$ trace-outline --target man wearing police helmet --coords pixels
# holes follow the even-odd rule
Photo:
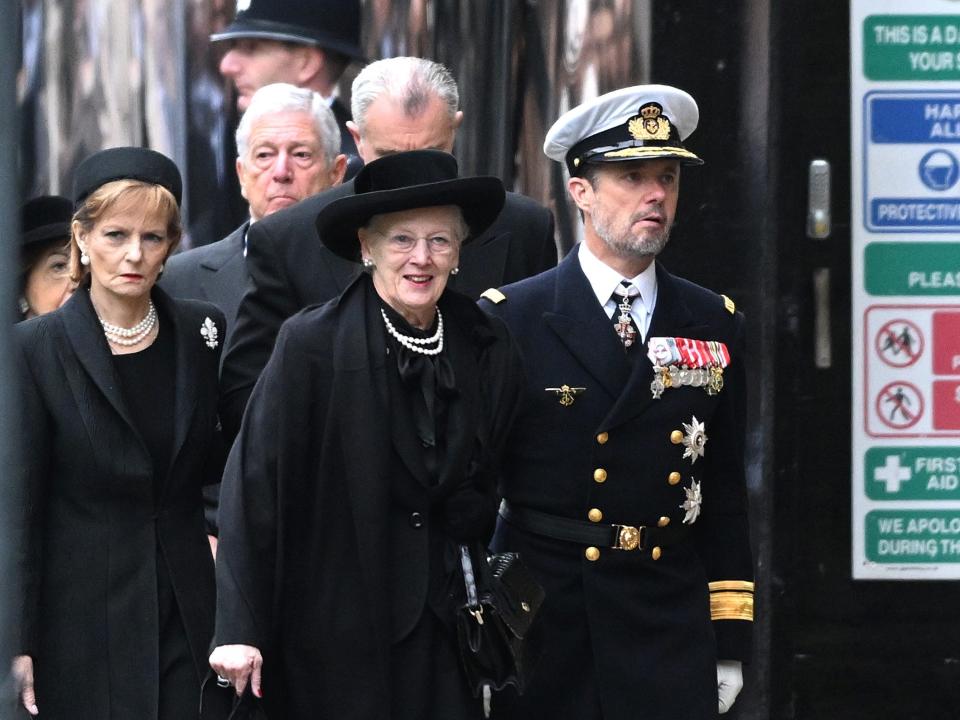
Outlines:
[[[358,0],[237,0],[236,17],[223,31],[211,35],[211,41],[229,43],[219,67],[221,74],[230,79],[236,87],[238,109],[243,113],[257,89],[269,84],[283,82],[312,90],[327,98],[341,131],[341,153],[357,156],[355,143],[346,128],[350,115],[348,110],[334,95],[336,84],[350,62],[364,58],[360,44],[360,4]]]
[[[575,717],[581,720],[701,720],[729,710],[742,686],[741,662],[749,660],[753,614],[753,576],[748,534],[744,463],[745,357],[743,318],[730,299],[670,274],[655,258],[668,241],[677,206],[681,167],[703,164],[683,143],[698,124],[698,106],[686,92],[665,85],[623,88],[584,103],[561,116],[547,134],[544,152],[569,170],[568,192],[584,217],[584,239],[555,269],[484,294],[480,304],[506,322],[520,347],[528,382],[502,468],[502,507],[493,549],[518,551],[545,587],[546,595],[532,640],[542,654],[523,696],[506,691],[493,696],[493,718]]]

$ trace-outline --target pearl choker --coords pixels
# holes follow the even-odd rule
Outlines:
[[[439,309],[437,307],[438,325],[436,333],[432,336],[428,338],[421,338],[411,337],[400,333],[392,323],[383,309],[381,307],[381,314],[388,332],[393,337],[404,347],[414,352],[429,356],[438,355],[443,349],[444,342],[443,333],[443,319]],[[422,347],[429,345],[437,344],[435,348]]]
[[[158,317],[154,304],[150,300],[148,311],[145,317],[130,329],[108,323],[98,316],[106,338],[110,343],[121,346],[133,346],[139,344],[149,335],[156,325]]]

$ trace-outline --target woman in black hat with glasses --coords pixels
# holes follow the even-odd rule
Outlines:
[[[76,286],[70,276],[69,256],[70,225],[74,204],[63,196],[39,196],[28,201],[21,207],[20,288],[17,311],[20,319],[26,319],[49,312],[58,308],[69,298]]]
[[[214,567],[205,532],[201,486],[218,480],[224,453],[218,452],[217,377],[223,317],[212,304],[172,299],[154,285],[180,238],[181,177],[172,160],[143,148],[114,148],[91,155],[78,166],[75,179],[76,202],[70,247],[72,276],[80,287],[60,309],[15,326],[21,363],[23,461],[7,475],[23,495],[24,534],[19,546],[19,646],[13,669],[28,713],[50,719],[177,720],[197,716],[214,613]]]
[[[488,541],[496,519],[496,470],[518,397],[518,357],[502,323],[485,316],[471,300],[445,289],[450,275],[457,272],[460,246],[493,222],[505,200],[502,183],[494,177],[458,178],[455,158],[441,151],[425,150],[387,156],[365,166],[355,180],[355,194],[330,203],[318,216],[317,229],[328,250],[368,268],[336,300],[300,312],[283,325],[271,358],[254,391],[226,469],[221,492],[217,629],[211,666],[242,695],[248,686],[273,718],[441,719],[480,718],[482,709],[465,682],[452,625],[464,582],[457,569],[457,545]]]

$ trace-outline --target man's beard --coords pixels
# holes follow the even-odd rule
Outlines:
[[[670,226],[666,225],[658,231],[650,231],[645,237],[639,237],[631,232],[629,228],[647,214],[643,213],[631,216],[624,227],[613,227],[613,220],[607,216],[600,208],[594,207],[592,214],[592,224],[597,235],[615,254],[621,257],[641,258],[654,257],[662,251],[668,242],[670,234]]]

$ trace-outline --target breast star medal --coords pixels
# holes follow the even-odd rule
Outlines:
[[[576,395],[585,391],[585,387],[572,387],[564,384],[559,387],[552,387],[543,389],[547,392],[552,392],[559,397],[559,402],[562,406],[567,407],[571,406],[574,402]]]
[[[708,439],[705,432],[705,424],[700,422],[693,415],[691,423],[683,423],[685,434],[682,441],[684,448],[683,459],[691,458],[691,465],[695,463],[697,458],[704,456],[705,448],[705,444]]]
[[[205,344],[211,349],[215,349],[218,345],[218,330],[216,324],[208,317],[206,317],[200,329],[200,333],[205,339]]]
[[[679,507],[685,511],[685,515],[682,521],[683,524],[693,524],[697,519],[700,513],[702,500],[702,496],[699,483],[695,479],[691,478],[691,483],[690,487],[684,489],[686,497],[684,501]]]

